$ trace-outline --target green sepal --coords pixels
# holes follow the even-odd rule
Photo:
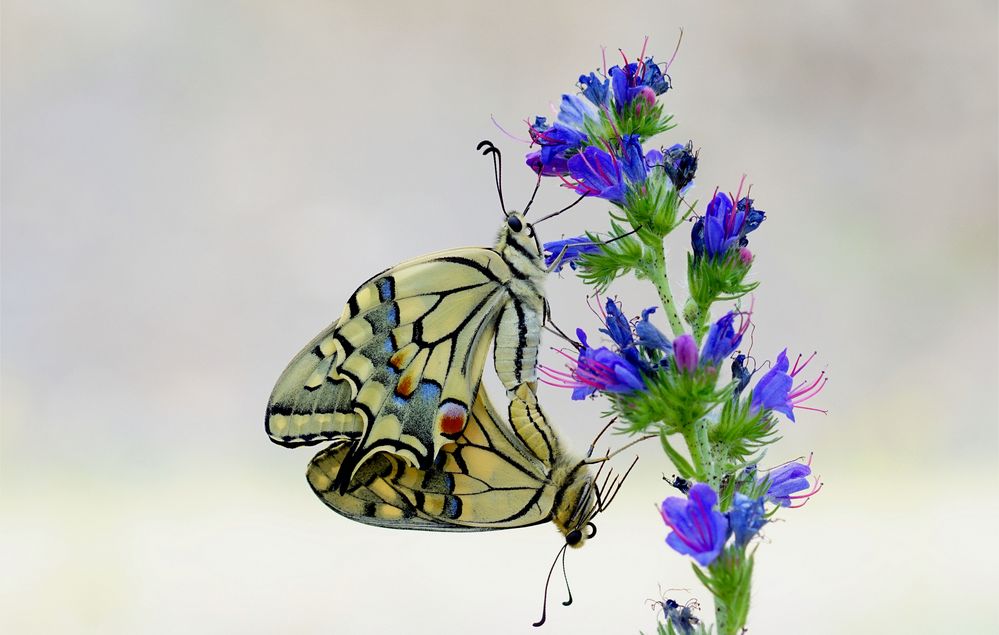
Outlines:
[[[603,293],[614,280],[632,271],[638,271],[643,265],[645,253],[642,243],[616,223],[612,220],[610,236],[605,239],[589,232],[585,233],[588,239],[600,245],[600,251],[583,254],[577,261],[577,275],[587,284],[595,287],[596,291]]]
[[[663,239],[682,222],[678,217],[680,196],[663,169],[652,170],[641,186],[629,189],[626,195],[626,203],[623,209],[629,224],[637,230],[637,234],[643,242],[653,248],[661,248]]]
[[[628,423],[627,429],[634,433],[643,432],[655,424],[659,424],[666,434],[683,433],[691,428],[695,422],[702,418],[729,394],[728,390],[716,391],[716,368],[699,368],[693,374],[671,369],[644,376],[646,389],[615,398],[615,412]]]
[[[673,128],[672,115],[664,112],[663,105],[657,101],[650,107],[644,102],[636,109],[637,101],[618,113],[616,108],[601,108],[598,119],[588,118],[584,121],[584,129],[592,145],[606,150],[603,144],[610,140],[620,139],[623,135],[637,134],[642,142],[650,138]]]
[[[724,403],[718,421],[709,427],[708,434],[712,447],[719,451],[717,455],[728,457],[728,464],[720,466],[727,473],[739,464],[745,464],[746,459],[764,447],[773,443],[781,438],[776,433],[776,422],[772,414],[762,410],[752,413],[750,399],[740,400],[729,399]],[[735,381],[730,385],[734,387]]]
[[[714,259],[703,256],[695,260],[693,253],[688,253],[688,282],[691,300],[699,307],[709,307],[714,302],[720,300],[733,300],[743,296],[757,288],[760,282],[745,283],[745,279],[752,266],[741,261],[738,250],[731,250],[722,258]]]

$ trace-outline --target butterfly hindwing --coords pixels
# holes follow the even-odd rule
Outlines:
[[[558,487],[551,479],[551,465],[539,460],[499,418],[484,390],[480,387],[466,427],[458,437],[443,448],[437,462],[427,470],[414,467],[397,455],[384,452],[376,453],[359,468],[346,491],[341,493],[335,484],[347,453],[347,441],[336,443],[317,455],[310,465],[306,476],[317,495],[335,511],[357,521],[387,527],[440,531],[479,531],[532,525],[550,521]]]

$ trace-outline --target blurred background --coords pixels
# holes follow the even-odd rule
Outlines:
[[[649,53],[665,61],[685,30],[665,102],[679,126],[655,141],[665,145],[693,140],[701,160],[693,195],[705,201],[716,186],[733,191],[745,172],[768,219],[752,239],[757,279],[754,355],[815,350],[832,380],[812,403],[829,414],[802,412],[767,458],[775,464],[812,452],[825,489],[804,508],[784,511],[759,546],[750,633],[996,632],[997,527],[997,14],[995,2],[922,3],[840,0],[737,3],[643,2],[625,8],[591,2],[348,2],[4,0],[2,20],[2,444],[0,448],[0,630],[6,633],[341,632],[528,633],[540,610],[544,577],[562,539],[551,526],[470,536],[391,531],[348,522],[317,501],[302,477],[312,450],[289,451],[269,443],[262,430],[263,409],[274,382],[294,352],[337,315],[356,284],[392,263],[444,247],[491,244],[500,221],[489,162],[473,150],[479,139],[491,138],[506,152],[506,199],[521,207],[534,181],[519,159],[528,148],[497,130],[490,117],[521,138],[526,118],[547,113],[582,72],[619,60],[618,47],[634,58],[649,35]],[[654,633],[654,600],[697,598],[710,616],[711,602],[683,558],[669,550],[655,504],[673,493],[660,478],[672,469],[651,443],[593,542],[567,560],[576,603],[566,609],[560,580],[553,582],[547,633]],[[600,427],[600,402],[571,402],[566,392],[543,387],[542,401],[571,444],[582,450]],[[550,279],[549,294],[559,325],[596,330],[580,281],[567,275]],[[606,227],[607,204],[591,200],[542,227],[546,240]],[[651,286],[623,283],[612,289],[632,315],[656,301]],[[535,209],[552,211],[572,200],[571,193],[546,180]],[[679,281],[688,239],[685,227],[668,241]]]

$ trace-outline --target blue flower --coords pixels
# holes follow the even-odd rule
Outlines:
[[[697,155],[693,151],[692,142],[688,142],[685,146],[681,144],[676,144],[665,150],[662,162],[660,162],[674,186],[679,191],[685,190],[695,177],[698,161]]]
[[[593,348],[588,346],[587,337],[583,329],[577,329],[576,334],[582,344],[576,360],[569,360],[568,373],[539,365],[539,371],[546,376],[545,383],[559,387],[573,388],[572,400],[581,400],[597,391],[613,393],[627,393],[646,389],[639,369],[623,356],[605,347]]]
[[[676,368],[687,373],[692,373],[696,370],[698,363],[698,354],[696,341],[692,335],[688,334],[683,334],[674,339],[673,344],[674,357]]]
[[[655,350],[668,355],[673,353],[673,345],[661,331],[650,322],[649,315],[656,311],[656,307],[651,307],[642,311],[641,318],[635,326],[635,332],[638,338],[639,345],[649,350]]]
[[[563,94],[559,112],[556,119],[560,123],[574,128],[580,130],[584,129],[585,124],[588,119],[592,120],[598,117],[596,110],[590,103],[575,95]]]
[[[733,327],[735,313],[730,311],[711,326],[703,345],[700,358],[702,363],[716,365],[733,353],[741,341],[742,331],[737,332]]]
[[[727,514],[730,526],[734,533],[736,546],[745,546],[766,522],[763,497],[752,499],[737,491],[734,495],[732,505]]]
[[[541,147],[540,151],[528,154],[525,161],[535,172],[545,176],[554,175],[563,175],[569,172],[567,161],[568,156],[577,151],[587,140],[586,134],[567,125],[557,122],[553,125],[549,125],[545,117],[536,117],[535,122],[530,128],[530,134],[533,141]]]
[[[768,478],[768,484],[767,497],[774,503],[786,507],[791,505],[792,494],[809,488],[810,484],[807,478],[812,472],[808,465],[796,462],[792,462],[770,471]]]
[[[627,64],[623,67],[615,66],[610,69],[609,75],[617,111],[620,112],[637,99],[650,106],[654,103],[657,96],[664,93],[669,87],[669,83],[651,57],[639,63],[634,62]]]
[[[605,305],[606,311],[605,323],[607,328],[599,330],[609,336],[622,351],[633,346],[634,342],[630,323],[621,311],[616,302],[608,297]]]
[[[590,253],[598,253],[600,249],[599,245],[585,236],[578,236],[561,240],[544,243],[543,248],[546,267],[551,267],[558,257],[563,256],[553,271],[558,272],[567,264],[575,271],[578,259],[583,255]]]
[[[622,153],[622,168],[629,181],[635,184],[644,182],[648,173],[648,165],[640,143],[640,139],[638,135],[624,135],[621,141]]]
[[[794,421],[793,406],[788,396],[793,384],[793,380],[787,372],[790,366],[785,348],[778,356],[775,363],[771,368],[757,383],[752,393],[751,402],[751,408],[754,413],[760,410],[773,410],[785,414],[790,420]]]
[[[619,204],[624,204],[626,187],[621,162],[611,154],[601,149],[591,146],[571,157],[568,161],[569,174],[577,182],[571,186],[579,194],[600,197]]]
[[[692,556],[701,566],[708,566],[720,555],[729,534],[729,522],[725,515],[714,508],[718,499],[716,492],[707,484],[699,483],[692,486],[687,498],[673,497],[666,498],[661,505],[661,514],[664,521],[672,530],[666,540],[667,544],[679,553]]]
[[[764,213],[752,207],[752,200],[744,197],[737,204],[733,204],[733,198],[722,192],[717,192],[709,204],[704,216],[696,221],[692,230],[691,239],[695,261],[705,256],[711,259],[724,257],[733,246],[744,247],[749,243],[746,234],[756,229],[765,218]]]
[[[820,393],[827,381],[824,370],[811,383],[803,382],[797,387],[793,387],[793,378],[805,368],[815,356],[814,354],[802,362],[800,354],[793,368],[791,369],[785,348],[778,356],[773,366],[757,383],[752,393],[751,402],[751,411],[756,412],[763,410],[771,410],[779,412],[788,417],[791,421],[795,421],[794,408],[824,412],[827,411],[800,405]]]
[[[579,82],[583,96],[598,108],[609,105],[610,94],[609,89],[610,80],[606,78],[602,79],[592,72],[587,75],[580,75]]]

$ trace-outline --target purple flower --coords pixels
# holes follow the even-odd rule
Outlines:
[[[621,311],[616,302],[612,299],[608,298],[605,305],[606,311],[604,319],[607,328],[599,330],[609,336],[622,351],[630,347],[634,347],[634,340],[631,329],[630,323]]]
[[[611,154],[601,149],[591,146],[571,157],[568,161],[569,174],[576,182],[570,185],[578,194],[594,196],[620,204],[624,203],[626,190],[621,162]]]
[[[793,378],[805,368],[814,357],[815,352],[803,362],[800,354],[793,368],[789,370],[790,365],[785,348],[778,356],[773,366],[757,383],[752,393],[751,402],[751,411],[755,413],[761,410],[772,410],[782,413],[793,422],[795,419],[793,410],[796,408],[826,413],[826,410],[799,405],[820,393],[827,381],[824,370],[811,383],[804,381],[795,386]]]
[[[770,471],[768,478],[768,489],[766,495],[774,503],[784,507],[790,507],[793,499],[806,499],[818,491],[820,485],[807,495],[797,496],[791,495],[811,487],[807,477],[811,475],[810,465],[796,462],[791,462]]]
[[[563,94],[561,104],[557,118],[557,122],[570,127],[580,130],[584,129],[587,120],[597,119],[598,115],[596,109],[588,102],[578,96]]]
[[[665,92],[669,87],[667,80],[650,56],[641,62],[628,63],[623,67],[615,66],[610,69],[609,75],[617,111],[619,112],[637,100],[649,106],[653,105],[657,96]]]
[[[610,81],[605,78],[602,79],[592,72],[587,75],[580,75],[579,82],[583,96],[598,108],[606,106],[609,104],[610,95],[609,88]]]
[[[621,141],[622,153],[622,169],[630,182],[636,184],[641,183],[645,181],[648,173],[648,165],[640,143],[639,135],[624,135]]]
[[[646,389],[638,368],[622,356],[605,347],[593,349],[588,346],[586,334],[581,329],[577,329],[576,333],[582,345],[575,360],[569,357],[568,373],[539,365],[539,371],[547,377],[545,383],[558,387],[573,388],[572,400],[581,400],[597,391],[613,393],[627,393]]]
[[[698,361],[698,354],[696,341],[691,334],[683,334],[674,339],[673,344],[673,350],[676,367],[680,370],[687,373],[693,373],[697,367]]]
[[[701,353],[701,361],[706,364],[716,365],[733,353],[741,341],[742,336],[749,324],[749,320],[744,320],[738,333],[733,327],[735,312],[730,311],[711,326],[703,345]]]
[[[692,486],[687,498],[673,497],[666,498],[661,505],[661,514],[664,521],[672,530],[666,540],[667,544],[679,553],[692,556],[701,566],[708,566],[720,555],[729,534],[729,522],[725,515],[714,508],[718,499],[716,492],[707,484],[699,483]]]
[[[570,126],[557,122],[553,125],[549,125],[545,117],[536,117],[529,131],[533,142],[541,147],[540,151],[534,152],[527,155],[526,162],[534,171],[544,176],[563,175],[569,172],[567,161],[568,156],[578,150],[587,140],[587,136],[583,133]]]
[[[734,495],[732,505],[727,514],[730,526],[734,533],[736,546],[745,546],[766,522],[763,497],[752,499],[737,491]]]
[[[551,267],[556,260],[561,254],[561,258],[554,270],[557,274],[567,264],[575,271],[578,260],[583,254],[596,253],[600,251],[599,245],[585,236],[578,236],[561,240],[544,243],[543,247],[546,267]]]
[[[714,259],[725,256],[732,247],[745,247],[749,243],[746,234],[756,229],[765,218],[764,212],[752,208],[752,200],[744,197],[737,204],[733,204],[733,198],[722,192],[717,192],[708,205],[705,215],[696,221],[692,229],[691,240],[695,260],[705,257]]]
[[[673,350],[673,345],[661,331],[650,322],[649,315],[656,311],[656,307],[651,307],[642,311],[641,318],[635,326],[635,332],[638,338],[639,345],[650,350],[656,350],[666,354],[672,354]]]

